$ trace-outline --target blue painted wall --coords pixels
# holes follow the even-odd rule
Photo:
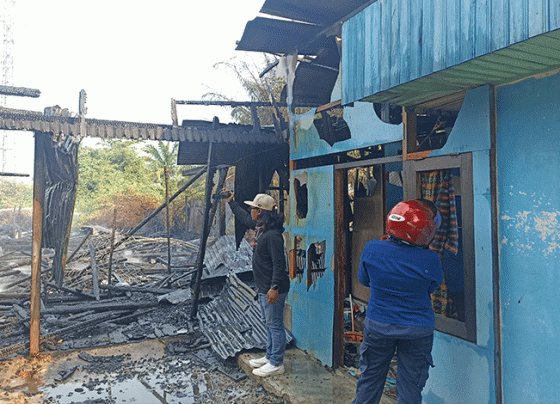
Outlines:
[[[295,198],[290,198],[290,220],[289,239],[293,240],[295,235],[303,235],[304,245],[300,245],[301,249],[308,250],[311,244],[326,241],[325,256],[326,269],[322,278],[318,279],[315,286],[311,285],[308,291],[306,284],[307,272],[309,268],[306,268],[302,281],[292,280],[288,301],[292,308],[292,332],[297,346],[313,355],[325,365],[332,366],[332,347],[334,311],[334,276],[332,264],[334,253],[334,211],[333,170],[332,166],[303,170],[293,170],[291,177],[291,190],[295,189],[293,183],[295,177],[305,172],[307,177],[308,201],[308,213],[306,218],[302,219],[295,218]]]
[[[342,35],[344,42],[342,54],[342,103],[347,104],[379,92],[492,52],[537,35],[560,28],[560,6],[557,0],[384,0],[376,2],[343,24]]]
[[[432,354],[436,368],[430,369],[430,376],[423,392],[424,402],[431,404],[458,403],[467,404],[481,404],[494,402],[495,393],[493,360],[494,354],[492,280],[490,161],[490,122],[489,117],[490,89],[487,85],[467,92],[463,106],[447,142],[444,148],[431,153],[429,157],[468,152],[472,152],[473,171],[475,262],[477,340],[475,344],[439,332],[435,332],[434,345]]]
[[[425,403],[467,403],[477,404],[494,402],[494,378],[493,359],[494,351],[492,297],[490,162],[489,152],[490,144],[490,88],[485,86],[468,91],[458,118],[444,149],[432,152],[433,156],[467,152],[471,152],[473,157],[476,301],[477,317],[477,344],[471,343],[437,332],[435,336],[433,355],[436,366],[431,372],[424,393]],[[334,244],[333,166],[292,171],[292,190],[294,177],[306,173],[309,192],[309,216],[304,219],[295,219],[295,201],[291,198],[291,215],[290,238],[302,234],[305,238],[305,250],[313,242],[327,241],[328,269],[318,283],[308,291],[304,280],[301,284],[293,280],[289,300],[292,305],[292,331],[296,339],[297,346],[312,353],[326,365],[332,365],[332,343],[334,280],[331,263]],[[310,152],[320,139],[311,133],[294,133],[307,141],[311,137],[308,147]],[[305,155],[299,147],[292,157]],[[377,141],[375,135],[370,135],[372,145]],[[381,124],[389,128],[394,125]]]
[[[351,133],[351,139],[335,143],[332,147],[325,141],[319,138],[319,135],[312,121],[317,110],[313,109],[304,114],[290,116],[292,130],[290,131],[291,143],[290,158],[293,160],[346,151],[381,144],[399,141],[403,140],[403,125],[393,125],[382,122],[377,116],[371,103],[358,102],[352,107],[344,107],[344,119],[347,123]]]
[[[560,403],[560,351],[558,347],[560,332],[560,141],[560,74],[551,77],[528,79],[518,83],[498,88],[497,95],[498,120],[497,124],[500,254],[504,390],[504,403]]]

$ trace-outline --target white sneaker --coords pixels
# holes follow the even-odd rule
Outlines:
[[[253,370],[253,374],[257,376],[265,377],[275,375],[280,375],[284,373],[284,367],[283,365],[277,366],[272,365],[271,363],[268,363],[258,368]]]
[[[251,359],[249,362],[249,365],[253,368],[259,368],[264,365],[269,363],[269,361],[266,356],[259,358],[255,359]]]

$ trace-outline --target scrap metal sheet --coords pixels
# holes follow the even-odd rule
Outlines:
[[[259,305],[256,299],[257,293],[239,280],[235,274],[230,274],[221,295],[205,306],[200,307],[197,315],[201,330],[217,354],[224,359],[234,356],[243,349],[266,349],[267,339],[267,333],[262,319]],[[290,343],[294,337],[286,330],[286,342]]]

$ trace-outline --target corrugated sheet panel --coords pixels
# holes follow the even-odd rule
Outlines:
[[[274,54],[286,54],[293,50],[299,44],[310,40],[322,30],[320,26],[292,21],[257,17],[254,20],[247,22],[241,39],[237,45],[236,50],[249,51],[266,52]],[[315,54],[317,50],[316,48],[307,49],[308,54]]]
[[[332,24],[346,16],[370,1],[371,0],[266,0],[260,11],[262,13],[299,21],[303,21],[323,26],[327,26]]]
[[[236,243],[234,235],[226,235],[219,238],[206,252],[204,259],[204,267],[202,279],[208,279],[217,277],[226,276],[230,273],[252,272],[252,261],[253,251],[246,239],[242,239],[239,249],[236,251]]]
[[[485,84],[501,84],[560,67],[560,3],[555,0],[385,0],[376,2],[343,24],[342,83],[342,104],[363,100],[378,102],[388,102],[395,105],[415,105],[453,93]]]
[[[197,316],[201,330],[209,341],[213,349],[224,359],[235,356],[240,351],[244,349],[266,349],[267,337],[266,329],[262,320],[259,304],[255,299],[256,293],[232,273],[228,278],[221,295],[206,305],[199,308]],[[294,338],[286,331],[287,344]]]
[[[213,130],[211,121],[200,126],[189,126],[189,121],[184,121],[187,125],[178,126],[144,123],[91,119],[86,119],[86,136],[102,138],[131,139],[158,140],[196,142],[213,142],[239,144],[278,144],[284,142],[274,134],[272,129],[264,129],[254,132],[252,126],[232,124],[220,124]],[[34,112],[19,111],[15,113],[10,111],[0,110],[0,130],[13,130],[36,131],[76,137],[81,135],[79,117],[70,117],[46,115]]]

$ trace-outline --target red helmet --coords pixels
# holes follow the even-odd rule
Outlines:
[[[440,218],[439,213],[435,214],[433,209],[427,203],[417,200],[410,200],[400,202],[392,208],[387,217],[386,226],[388,234],[408,242],[427,247],[432,240],[440,223]]]

